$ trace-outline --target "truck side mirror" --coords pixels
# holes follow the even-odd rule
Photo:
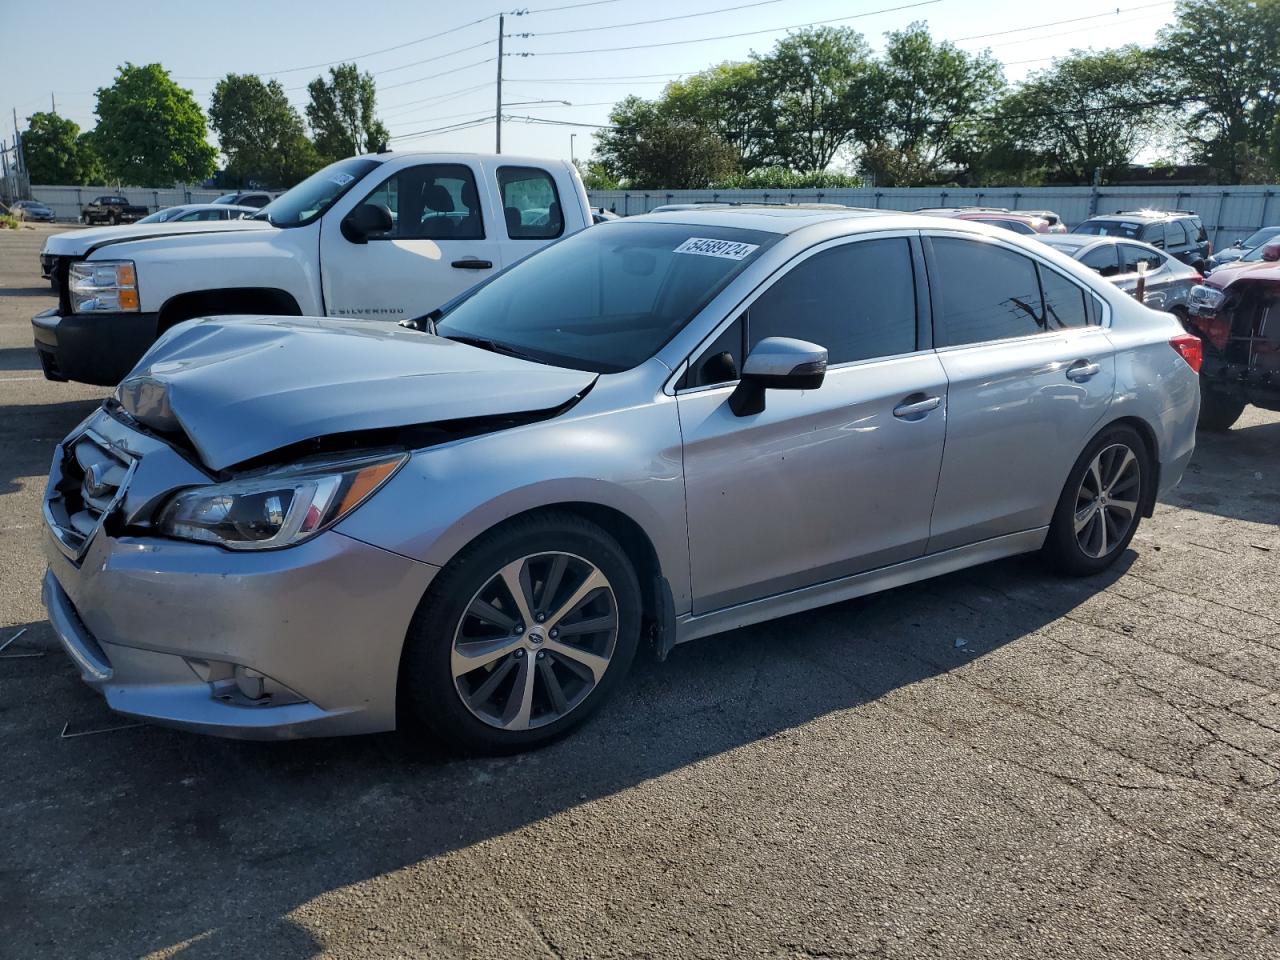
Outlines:
[[[766,389],[801,390],[818,389],[824,381],[829,352],[824,347],[797,339],[781,337],[771,337],[761,340],[746,358],[739,383],[729,398],[730,409],[738,417],[761,413],[765,407],[764,394]]]
[[[362,203],[351,211],[342,221],[340,227],[343,236],[350,242],[360,244],[367,243],[370,236],[394,230],[394,223],[391,212],[386,205],[377,203]]]
[[[1262,260],[1270,262],[1275,262],[1280,261],[1280,242],[1273,242],[1264,247],[1262,254]]]

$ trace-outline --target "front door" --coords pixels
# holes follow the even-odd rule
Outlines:
[[[945,430],[947,383],[918,318],[917,302],[927,307],[912,238],[886,236],[835,244],[810,255],[787,270],[694,357],[677,397],[682,434],[695,615],[920,556],[925,549]],[[829,370],[820,389],[800,392],[768,390],[763,413],[736,417],[727,405],[745,354],[755,342],[773,335],[812,341],[829,349]]]
[[[493,212],[486,208],[490,194],[477,188],[477,172],[467,163],[430,163],[404,167],[392,173],[357,201],[384,205],[392,212],[393,228],[362,243],[350,241],[340,230],[340,218],[326,217],[321,232],[322,283],[327,314],[394,321],[427,313],[486,278],[501,266],[499,241],[494,234]]]
[[[1069,472],[1111,402],[1115,378],[1114,351],[1104,330],[1098,326],[1095,297],[1072,278],[992,239],[954,236],[929,239],[929,271],[938,354],[949,382],[946,442],[928,549],[932,553],[991,538],[1047,526]]]

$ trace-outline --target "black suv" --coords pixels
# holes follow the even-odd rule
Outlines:
[[[1171,256],[1203,272],[1212,249],[1200,217],[1189,211],[1169,211],[1141,210],[1137,211],[1118,211],[1114,214],[1094,216],[1076,226],[1071,233],[1108,236],[1141,241],[1163,250]]]

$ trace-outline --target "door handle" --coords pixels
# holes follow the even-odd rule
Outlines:
[[[938,396],[926,397],[920,394],[914,394],[907,397],[893,409],[893,415],[899,419],[917,420],[941,405],[942,398]]]
[[[1067,378],[1075,382],[1086,382],[1100,372],[1101,368],[1099,364],[1084,359],[1080,359],[1070,365],[1066,372]]]
[[[493,263],[488,260],[484,260],[473,258],[454,260],[450,265],[455,268],[468,269],[489,269],[493,267]]]

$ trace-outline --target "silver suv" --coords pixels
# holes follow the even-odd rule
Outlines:
[[[278,737],[367,732],[420,723],[463,750],[500,751],[534,746],[569,731],[620,684],[643,638],[663,655],[676,643],[1008,556],[1040,550],[1066,574],[1095,574],[1116,560],[1161,492],[1177,483],[1194,449],[1200,342],[1062,254],[1030,238],[962,222],[869,211],[737,208],[642,216],[598,225],[529,257],[410,329],[372,321],[276,317],[191,320],[166,333],[107,403],[59,446],[45,498],[49,567],[43,592],[53,626],[83,675],[116,710],[166,724],[229,736]]]

